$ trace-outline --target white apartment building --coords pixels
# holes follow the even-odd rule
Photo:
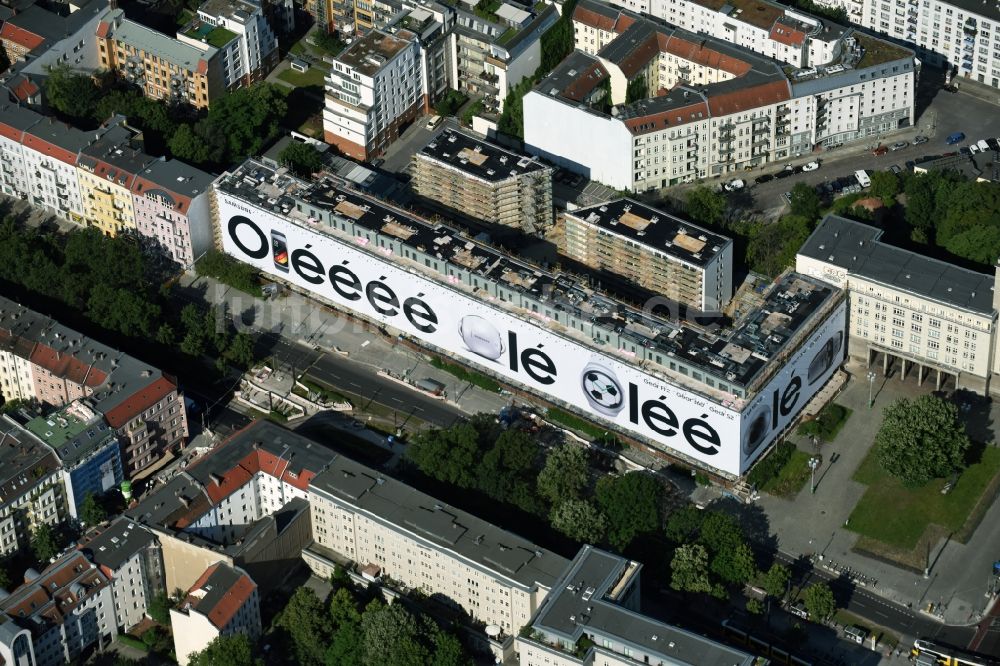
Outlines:
[[[984,393],[997,392],[991,377],[1000,372],[1000,363],[995,357],[998,301],[1000,289],[995,277],[978,273],[882,243],[880,229],[829,214],[820,224],[796,255],[796,270],[846,289],[849,295],[848,352],[871,367],[881,364],[884,373],[891,363],[899,362],[902,378],[915,372],[919,383],[932,380],[938,388],[951,378],[957,387]]]
[[[995,87],[1000,87],[1000,5],[993,0],[956,0],[949,2],[937,0],[817,0],[820,5],[845,8],[852,22],[913,46],[925,62],[936,65],[947,65],[961,77],[970,79]]]
[[[219,562],[209,567],[194,584],[178,607],[169,609],[176,656],[180,666],[187,666],[192,653],[205,649],[212,641],[221,636],[229,636],[241,633],[247,635],[253,642],[261,633],[260,602],[257,586],[250,577],[241,569]]]
[[[126,518],[119,518],[105,528],[87,533],[80,543],[79,550],[109,578],[111,584],[116,625],[120,631],[126,631],[146,618],[146,612],[149,604],[156,595],[164,590],[162,555],[159,544],[154,534],[145,528]]]
[[[526,625],[568,562],[563,558],[462,511],[441,502],[357,462],[339,456],[310,482],[309,492],[314,540],[318,545],[362,566],[369,575],[386,575],[407,586],[448,600],[477,620],[499,626],[508,637]]]
[[[259,0],[209,0],[199,7],[197,15],[177,33],[177,40],[205,50],[213,47],[218,49],[222,64],[224,85],[228,88],[243,86],[262,80],[277,64],[279,59],[278,40],[267,20]]]
[[[610,4],[666,21],[673,26],[713,37],[800,68],[825,64],[834,59],[838,43],[845,33],[845,28],[786,6],[766,0],[749,0],[737,3],[727,3],[710,0],[609,0]]]
[[[915,63],[912,52],[851,30],[839,39],[837,61],[787,73],[771,59],[719,39],[706,38],[588,0],[581,0],[573,13],[577,49],[524,98],[525,142],[528,150],[617,189],[644,191],[745,169],[809,153],[822,146],[833,146],[890,132],[913,123]],[[645,82],[650,98],[628,101],[628,84],[638,80]]]
[[[93,645],[107,646],[117,634],[111,586],[103,572],[96,568],[78,551],[71,551],[40,573],[32,569],[26,570],[24,584],[0,601],[0,607],[5,623],[28,631],[28,640],[24,641],[22,632],[5,631],[0,638],[4,643],[0,651],[18,655],[13,663],[19,666],[60,666],[66,663],[79,663],[86,649]]]
[[[32,205],[50,210],[59,217],[75,222],[82,222],[84,218],[84,208],[77,167],[79,154],[93,139],[93,135],[71,127],[52,118],[39,116],[40,121],[24,132],[23,145],[24,164],[28,182],[28,200]]]
[[[392,34],[375,30],[360,38],[333,61],[334,65],[326,81],[326,98],[323,116],[325,140],[352,158],[366,160],[381,154],[390,143],[398,137],[401,127],[425,111],[428,104],[419,41],[414,33],[401,29]]]

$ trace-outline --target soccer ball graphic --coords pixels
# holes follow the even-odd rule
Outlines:
[[[618,379],[611,370],[592,362],[585,367],[582,374],[582,390],[590,405],[595,411],[608,416],[616,416],[624,406],[624,393]]]

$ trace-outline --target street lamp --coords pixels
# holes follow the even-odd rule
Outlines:
[[[815,472],[820,463],[820,458],[817,456],[811,456],[808,462],[811,472],[811,493],[815,493],[816,484],[815,479]]]
[[[873,406],[874,399],[873,394],[873,385],[876,378],[875,372],[867,372],[867,378],[869,382],[869,402],[868,407],[871,409]]]

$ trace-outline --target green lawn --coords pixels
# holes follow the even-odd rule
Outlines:
[[[289,68],[277,75],[279,79],[291,84],[296,87],[304,87],[315,86],[324,87],[325,72],[316,67],[312,67],[304,73],[298,72]]]
[[[947,479],[936,479],[919,488],[907,488],[897,479],[884,472],[878,464],[872,450],[852,477],[869,487],[856,506],[848,521],[848,529],[892,547],[907,550],[915,548],[928,526],[932,524],[938,525],[951,533],[960,533],[985,492],[1000,470],[1000,448],[986,447],[979,462],[967,468],[960,476],[952,491],[944,496],[940,492]]]
[[[810,473],[808,462],[811,454],[796,448],[777,474],[769,479],[760,486],[759,490],[773,495],[784,496],[791,496],[797,494],[808,480]]]

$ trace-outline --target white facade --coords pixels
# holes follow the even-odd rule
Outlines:
[[[259,78],[273,67],[278,40],[266,19],[259,3],[253,0],[209,0],[198,9],[198,21],[205,26],[213,26],[230,31],[236,38],[219,47],[225,88],[230,88],[249,83]],[[205,44],[179,31],[178,40],[202,48]]]
[[[61,218],[76,221],[82,220],[84,216],[84,209],[75,161],[77,154],[73,154],[74,162],[71,164],[56,156],[45,154],[24,146],[25,166],[29,187],[29,202],[38,207],[48,208]]]
[[[914,46],[928,63],[955,67],[959,77],[968,78],[993,87],[1000,87],[1000,12],[994,2],[956,4],[934,0],[819,0],[817,4],[844,8],[852,22]]]
[[[418,104],[422,107],[425,95],[420,42],[410,32],[400,31],[393,35],[375,31],[360,39],[336,59],[326,81],[326,100],[323,114],[324,130],[327,142],[333,143],[350,156],[365,159],[371,154],[381,153],[398,132],[398,125],[413,115]]]
[[[32,366],[29,360],[7,350],[0,350],[0,388],[5,402],[13,400],[26,400],[33,399],[36,395],[32,372]]]

